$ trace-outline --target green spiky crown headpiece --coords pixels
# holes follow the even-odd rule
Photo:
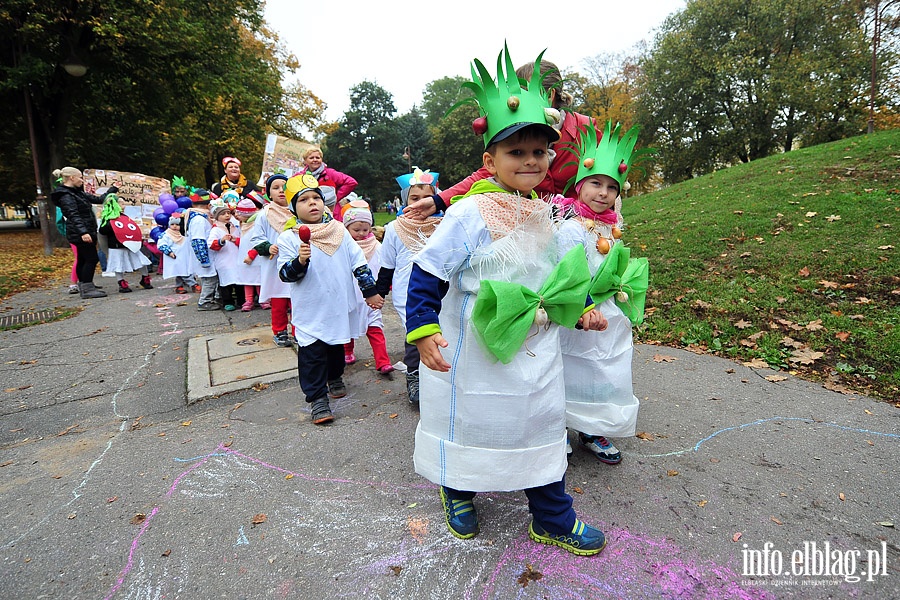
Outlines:
[[[472,91],[476,97],[464,99],[452,107],[451,111],[465,103],[476,102],[481,116],[473,122],[473,131],[483,136],[485,147],[508,137],[517,131],[530,125],[541,126],[553,142],[559,139],[559,134],[552,126],[560,121],[559,111],[550,107],[548,94],[543,85],[544,74],[539,70],[543,52],[536,59],[532,76],[530,81],[518,79],[506,43],[497,60],[497,81],[493,79],[481,61],[474,59],[471,68],[472,81],[463,82],[462,87]]]
[[[620,138],[620,123],[613,128],[611,121],[607,121],[602,137],[598,141],[595,128],[591,125],[580,131],[576,151],[578,158],[578,168],[573,183],[577,183],[586,177],[593,175],[606,175],[617,181],[621,190],[636,160],[652,151],[648,148],[633,152],[641,128],[637,125],[633,126]]]
[[[174,193],[175,188],[181,187],[190,192],[191,190],[188,185],[187,181],[183,178],[179,176],[174,176],[172,182],[171,189]]]

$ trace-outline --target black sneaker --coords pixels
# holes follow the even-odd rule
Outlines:
[[[419,404],[419,373],[417,369],[416,371],[406,372],[406,380],[408,399],[411,404]]]
[[[601,531],[576,519],[572,532],[558,535],[547,532],[542,526],[533,520],[529,527],[529,537],[534,541],[544,544],[557,546],[579,556],[587,556],[594,555],[602,551],[606,544],[605,536]]]
[[[341,398],[347,396],[346,388],[341,378],[340,378],[327,382],[328,391],[328,395],[333,399]]]
[[[291,342],[290,335],[286,329],[279,332],[275,333],[273,337],[273,341],[277,347],[291,347]]]
[[[473,537],[478,533],[479,529],[477,514],[474,504],[471,500],[461,500],[449,498],[445,492],[443,485],[440,489],[440,494],[445,514],[445,519],[449,530],[452,535],[460,539],[469,539]]]
[[[312,423],[319,425],[332,422],[334,418],[327,398],[321,398],[312,403],[311,411]]]

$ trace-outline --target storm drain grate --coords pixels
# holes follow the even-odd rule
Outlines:
[[[45,310],[32,313],[22,313],[14,315],[4,316],[0,316],[0,327],[4,328],[19,325],[23,325],[52,319],[58,315],[57,311],[53,310]]]

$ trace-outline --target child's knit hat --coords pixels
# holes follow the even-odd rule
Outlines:
[[[246,197],[238,202],[235,208],[235,212],[240,214],[249,216],[255,213],[258,209],[255,203],[250,198]]]
[[[181,226],[182,218],[182,213],[175,212],[171,214],[168,224],[170,228],[173,224]]]
[[[211,200],[211,195],[209,191],[202,188],[197,188],[190,196],[191,200],[193,204],[209,204]]]
[[[229,206],[221,199],[214,199],[210,204],[210,214],[213,219],[216,219],[218,215],[222,213],[223,211],[230,210]]]
[[[355,200],[344,206],[342,213],[343,226],[347,227],[355,222],[364,222],[373,225],[373,217],[370,209],[368,203],[363,200]]]
[[[266,180],[265,185],[265,192],[267,197],[271,198],[270,193],[271,186],[275,180],[279,180],[288,181],[288,177],[283,174],[278,173],[272,175]]]

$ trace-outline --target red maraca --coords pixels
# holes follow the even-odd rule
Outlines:
[[[310,240],[311,234],[309,227],[305,225],[301,225],[298,229],[298,233],[299,237],[303,242],[308,244]]]

